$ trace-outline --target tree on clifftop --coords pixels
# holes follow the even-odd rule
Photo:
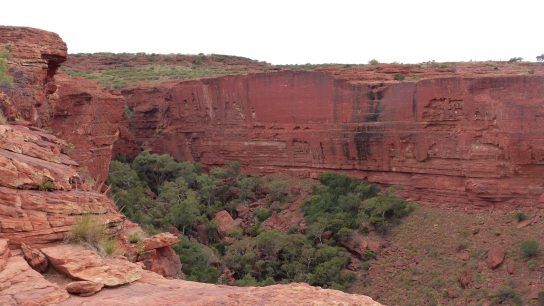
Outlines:
[[[544,53],[538,56],[536,56],[537,61],[543,63],[544,63]]]

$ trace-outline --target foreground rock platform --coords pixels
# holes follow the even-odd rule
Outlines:
[[[13,256],[8,259],[7,266],[0,273],[0,305],[6,306],[27,305],[46,305],[58,303],[67,299],[69,295],[64,289],[48,281],[39,273],[32,269],[22,257],[18,256]]]
[[[141,277],[142,269],[139,265],[132,263],[127,260],[112,258],[105,258],[101,257],[94,252],[79,245],[70,245],[61,245],[40,249],[47,257],[51,265],[57,270],[74,279],[79,280],[91,281],[97,283],[102,284],[107,287],[111,287],[118,286],[136,281]]]
[[[277,305],[285,306],[294,305],[348,305],[375,306],[382,305],[363,295],[348,294],[340,291],[314,287],[301,283],[297,283],[282,285],[275,285],[264,287],[235,287],[209,284],[178,280],[168,280],[152,272],[144,271],[143,278],[129,285],[113,289],[105,289],[88,298],[73,296],[58,305],[101,305],[110,305],[114,306],[129,305],[155,305],[159,306],[174,305]]]

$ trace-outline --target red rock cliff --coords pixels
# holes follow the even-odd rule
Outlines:
[[[544,142],[540,136],[544,128],[544,77],[540,68],[535,65],[537,72],[527,72],[525,67],[502,74],[495,72],[479,75],[466,67],[467,74],[432,75],[429,79],[406,82],[368,81],[347,72],[278,72],[169,83],[126,90],[122,92],[135,115],[132,121],[136,142],[157,152],[167,152],[179,159],[196,160],[209,165],[221,164],[226,160],[240,160],[249,171],[264,172],[280,171],[313,176],[324,170],[344,171],[352,175],[376,182],[401,186],[404,194],[415,200],[435,205],[481,207],[542,205],[537,201],[544,191],[544,180],[541,174],[544,169]],[[129,155],[135,153],[120,146],[116,150]]]
[[[57,93],[57,87],[54,82],[54,76],[60,64],[65,61],[67,52],[66,45],[58,35],[54,33],[31,28],[0,26],[0,51],[7,51],[9,72],[13,80],[11,84],[3,86],[0,96],[0,108],[9,119],[23,119],[29,121],[35,125],[42,126],[49,122],[53,115],[55,102],[58,98]]]

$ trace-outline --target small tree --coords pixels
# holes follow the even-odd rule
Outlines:
[[[510,58],[508,61],[508,63],[517,63],[522,61],[524,59],[521,57],[512,57],[514,58]]]
[[[543,63],[544,63],[544,53],[538,56],[536,56],[537,61]]]
[[[537,241],[533,240],[526,240],[521,243],[521,250],[523,254],[526,258],[530,258],[535,257],[538,255],[539,251],[539,245]]]

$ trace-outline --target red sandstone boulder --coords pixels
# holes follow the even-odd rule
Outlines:
[[[376,241],[371,240],[355,232],[351,238],[345,241],[341,242],[342,246],[346,248],[346,249],[360,258],[362,258],[367,250],[378,252],[381,247],[381,243]]]
[[[46,257],[40,250],[33,248],[29,246],[24,243],[21,243],[21,249],[23,253],[25,259],[30,266],[35,270],[41,273],[45,272],[47,269],[48,265],[48,261]]]
[[[103,284],[90,281],[77,281],[67,284],[65,288],[68,293],[77,295],[85,297],[90,296],[98,292],[102,289],[104,285]]]
[[[163,248],[164,247],[168,247],[176,244],[179,243],[179,238],[174,235],[170,233],[161,233],[148,238],[144,239],[144,249],[145,251],[153,249]]]
[[[8,260],[7,264],[4,270],[0,271],[0,305],[7,305],[11,306],[20,305],[46,305],[59,303],[65,300],[69,297],[65,290],[52,283],[47,280],[39,273],[32,269],[22,257],[18,256],[11,256]]]
[[[487,264],[489,268],[494,269],[501,265],[504,260],[505,254],[504,249],[503,249],[499,247],[493,247],[488,251]]]
[[[139,266],[126,260],[113,258],[102,258],[94,252],[79,245],[60,245],[58,246],[43,248],[42,251],[47,257],[50,263],[57,271],[61,272],[74,279],[91,281],[105,285],[107,287],[113,287],[133,282],[141,277],[142,271]]]
[[[228,212],[224,210],[221,211],[215,214],[214,219],[217,223],[218,225],[218,229],[219,233],[223,236],[225,236],[234,229],[239,228],[241,221],[242,220],[238,219],[234,220]]]

